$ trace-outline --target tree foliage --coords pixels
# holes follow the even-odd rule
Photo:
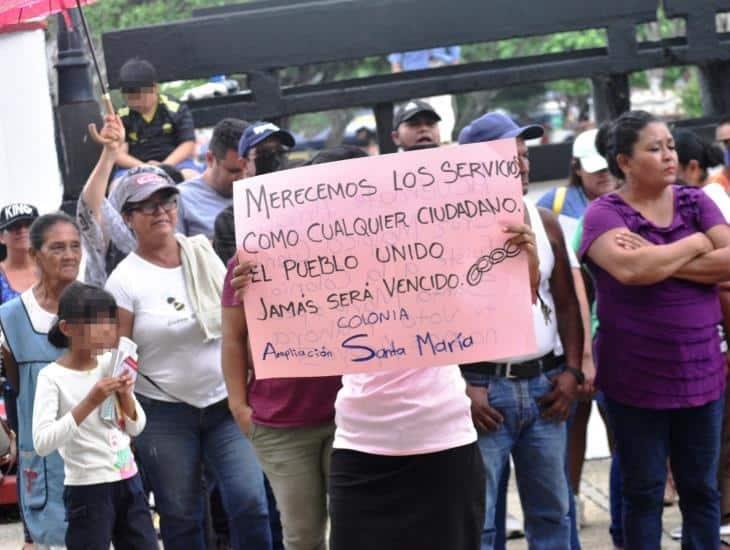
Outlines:
[[[102,33],[125,28],[169,22],[191,17],[194,9],[198,8],[246,2],[242,0],[234,2],[223,0],[101,0],[84,9],[98,45]],[[581,79],[538,84],[512,89],[489,91],[467,94],[458,98],[457,126],[481,112],[498,106],[520,114],[527,114],[539,104],[547,94],[559,98],[565,108],[586,104],[591,93],[591,85],[588,79]],[[559,33],[551,35],[512,39],[489,43],[465,45],[462,49],[463,62],[475,62],[547,54],[606,46],[607,40],[605,30],[589,29],[584,31]],[[282,85],[310,84],[340,79],[362,77],[389,72],[389,66],[385,57],[371,57],[360,60],[290,68],[279,71]],[[639,26],[637,30],[637,39],[654,41],[684,34],[684,21],[667,19],[660,10],[657,22]],[[659,70],[663,87],[674,87],[688,72],[682,68]],[[684,104],[691,111],[695,111],[694,87],[685,88]],[[636,73],[631,79],[632,85],[645,86],[649,83],[644,73]],[[333,125],[340,127],[348,116],[327,115]],[[197,85],[200,80],[175,87],[175,93],[182,93],[186,87]],[[239,80],[245,88],[245,77],[238,75]],[[323,120],[320,116],[308,120]]]
[[[98,0],[96,3],[85,8],[85,13],[92,31],[97,39],[104,32],[167,22],[184,19],[191,17],[194,9],[229,4],[233,2],[222,0]],[[235,3],[243,3],[248,0],[243,0]]]

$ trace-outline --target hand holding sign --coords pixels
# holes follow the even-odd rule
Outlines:
[[[234,188],[236,232],[241,258],[251,264],[244,300],[251,345],[257,377],[311,376],[464,363],[526,354],[534,350],[528,263],[536,273],[537,259],[534,235],[524,221],[520,175],[514,139],[359,159],[269,174],[237,183]]]
[[[123,336],[119,340],[118,347],[111,352],[108,363],[104,367],[104,374],[114,380],[118,380],[120,384],[116,391],[127,394],[131,394],[134,389],[134,385],[137,377],[137,344],[128,338]],[[100,415],[103,420],[116,424],[120,422],[121,417],[117,402],[114,396],[110,396],[100,407]]]
[[[527,254],[530,279],[530,283],[532,294],[532,304],[536,303],[537,299],[537,291],[540,282],[539,259],[535,235],[530,226],[524,223],[519,224],[508,224],[504,229],[506,233],[515,235],[509,241],[510,245],[521,248]]]

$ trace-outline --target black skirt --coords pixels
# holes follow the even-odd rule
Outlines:
[[[481,454],[477,444],[473,444],[431,454],[404,456],[382,456],[335,448],[332,455],[329,486],[331,525],[330,550],[479,550],[485,515],[485,476]]]

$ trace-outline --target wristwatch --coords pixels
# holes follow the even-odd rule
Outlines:
[[[576,379],[578,384],[580,385],[584,384],[585,380],[585,376],[581,370],[577,368],[568,366],[565,369],[565,371],[571,373]]]

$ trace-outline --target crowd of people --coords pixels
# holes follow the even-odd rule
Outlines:
[[[0,209],[0,240],[7,252],[0,266],[3,391],[9,425],[17,436],[19,501],[28,547],[83,549],[154,549],[162,542],[167,549],[325,550],[481,550],[504,549],[508,535],[507,484],[514,464],[528,545],[532,549],[580,550],[580,486],[588,419],[595,399],[607,429],[612,450],[610,537],[616,550],[659,550],[666,486],[676,487],[682,516],[682,548],[716,550],[730,527],[730,416],[724,407],[730,323],[730,179],[730,121],[719,126],[716,145],[637,110],[576,137],[566,185],[551,190],[535,203],[526,196],[524,221],[504,228],[528,258],[536,350],[497,361],[316,378],[258,379],[249,349],[243,302],[253,266],[237,259],[232,197],[233,182],[284,169],[295,137],[272,123],[224,119],[214,128],[203,173],[190,172],[192,120],[186,106],[160,94],[154,67],[137,58],[124,65],[120,78],[127,107],[104,118],[103,150],[79,197],[76,220],[62,213],[40,214],[32,205],[12,204]],[[531,185],[528,141],[544,135],[541,125],[520,126],[503,114],[490,111],[460,131],[459,144],[515,139],[523,194]],[[402,152],[440,147],[439,112],[428,102],[412,100],[395,112],[392,139]],[[112,353],[123,336],[137,344],[133,372],[111,373]],[[310,165],[368,156],[360,147],[342,146],[315,154]],[[111,416],[99,413],[110,400],[115,404]]]

